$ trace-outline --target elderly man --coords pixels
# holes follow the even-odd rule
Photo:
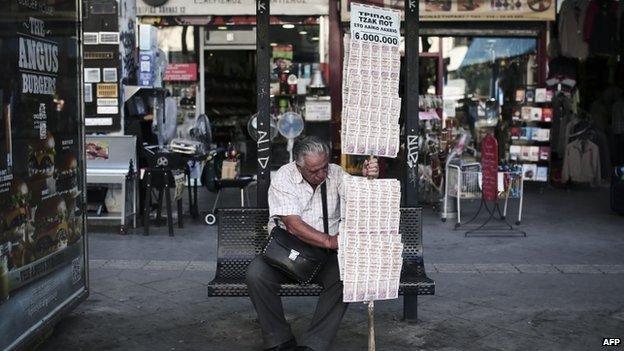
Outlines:
[[[264,347],[268,350],[309,350],[322,351],[328,349],[337,332],[341,320],[348,305],[342,301],[343,285],[339,278],[339,271],[336,250],[338,246],[337,238],[341,214],[340,209],[340,199],[344,172],[340,166],[329,163],[329,146],[316,137],[306,137],[296,142],[293,151],[295,161],[281,167],[272,180],[268,195],[270,218],[268,226],[269,233],[277,223],[289,232],[308,244],[332,250],[327,261],[313,281],[323,286],[310,326],[298,345],[284,316],[282,304],[278,292],[281,283],[291,282],[281,271],[267,264],[261,256],[256,257],[249,265],[246,279],[251,300],[256,310],[262,331]],[[327,202],[328,234],[324,233],[321,187],[322,182],[326,182]],[[376,158],[365,162],[362,175],[376,178],[378,174],[378,164]]]

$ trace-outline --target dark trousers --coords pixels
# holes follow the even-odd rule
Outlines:
[[[263,337],[263,344],[265,348],[272,348],[293,338],[290,326],[285,318],[281,299],[278,294],[281,283],[293,283],[289,278],[275,268],[267,264],[261,256],[257,256],[248,266],[246,280],[251,300],[256,310]],[[335,337],[340,323],[347,308],[348,304],[343,302],[343,285],[339,278],[337,255],[334,252],[313,281],[323,286],[323,290],[320,296],[309,328],[297,345],[308,346],[316,351],[328,350],[332,341]]]

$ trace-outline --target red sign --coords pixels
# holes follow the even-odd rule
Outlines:
[[[167,81],[197,81],[197,63],[184,63],[182,64],[168,64],[166,68],[164,80]]]
[[[481,151],[482,157],[481,161],[482,175],[482,190],[484,201],[498,201],[498,143],[495,137],[489,134],[481,141]]]

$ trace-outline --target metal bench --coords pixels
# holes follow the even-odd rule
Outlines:
[[[253,258],[260,253],[267,241],[268,209],[236,208],[218,209],[218,247],[216,276],[208,285],[208,296],[234,297],[249,296],[245,282],[246,268]],[[403,257],[403,266],[399,294],[404,296],[404,319],[413,321],[417,320],[417,295],[433,295],[435,291],[435,282],[426,276],[422,253],[422,237],[421,208],[401,208],[400,232],[404,246]],[[304,285],[294,284],[282,284],[280,292],[280,296],[316,296],[320,294],[322,288],[317,284]]]

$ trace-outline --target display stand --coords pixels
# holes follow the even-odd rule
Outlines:
[[[529,86],[516,91],[515,102],[512,107],[510,135],[511,143],[509,151],[509,161],[518,163],[522,167],[524,181],[547,183],[552,168],[551,161],[551,128],[553,113],[551,102],[552,98],[545,88],[537,88]]]
[[[481,144],[481,149],[482,157],[481,161],[482,175],[482,182],[481,201],[479,209],[474,217],[468,222],[471,222],[477,218],[483,208],[487,211],[489,215],[485,221],[478,227],[465,232],[466,237],[473,234],[492,232],[505,233],[505,235],[520,235],[526,237],[526,232],[515,229],[508,223],[505,217],[501,212],[498,193],[498,141],[489,133],[483,140]],[[488,227],[488,225],[497,213],[505,226],[504,228],[494,227]],[[488,204],[489,202],[492,206],[491,210]],[[456,227],[459,228],[459,221]]]

